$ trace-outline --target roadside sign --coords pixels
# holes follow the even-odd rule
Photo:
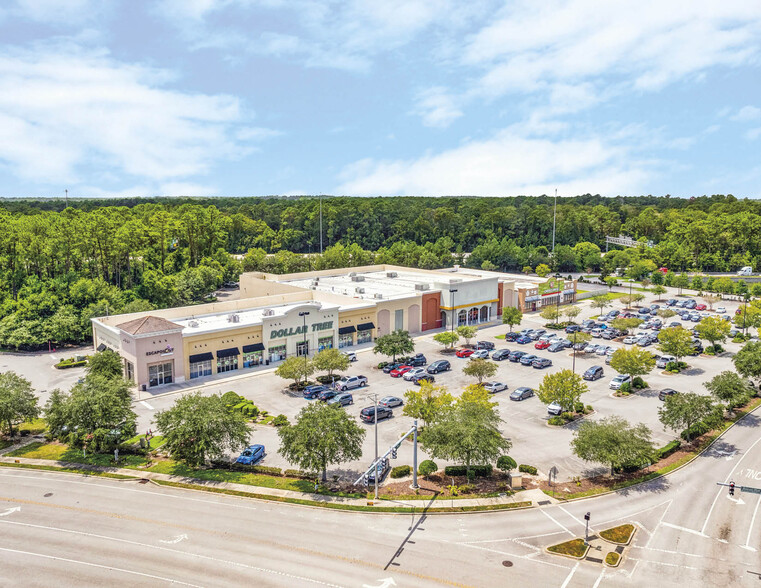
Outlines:
[[[739,487],[742,492],[746,492],[750,493],[761,494],[761,488],[749,487],[741,486]]]

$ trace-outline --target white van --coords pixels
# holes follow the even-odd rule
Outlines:
[[[742,276],[748,276],[752,275],[752,267],[750,266],[743,266],[737,273],[737,275]]]

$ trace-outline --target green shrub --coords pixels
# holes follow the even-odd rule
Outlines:
[[[565,424],[567,424],[566,423],[565,419],[561,416],[553,416],[548,419],[548,423],[551,425],[556,426],[561,426]]]
[[[240,396],[236,393],[232,391],[229,391],[223,394],[221,398],[224,404],[228,406],[232,406],[237,404],[244,400],[244,398]]]
[[[492,465],[474,465],[469,469],[475,477],[487,477],[491,475],[493,471]],[[445,467],[445,475],[452,476],[467,476],[467,467],[463,465],[458,466],[449,466]]]
[[[561,417],[565,422],[569,422],[573,420],[574,420],[574,413],[570,412],[562,412]]]
[[[656,455],[658,459],[664,458],[670,455],[680,448],[682,442],[678,440],[674,440],[667,444],[663,447],[657,450]]]
[[[685,440],[691,440],[704,434],[711,430],[711,426],[703,421],[700,421],[689,428],[681,432],[680,437]]]
[[[644,389],[648,388],[648,384],[639,376],[637,376],[633,379],[632,383],[632,387],[635,389]]]
[[[293,478],[308,479],[314,479],[315,475],[311,473],[299,470],[293,469],[286,469],[283,473],[285,477]]]
[[[589,414],[589,413],[593,412],[594,409],[593,409],[592,405],[586,405],[584,410],[585,414]]]
[[[497,468],[504,472],[508,472],[518,467],[515,460],[509,456],[503,455],[498,458],[497,463]]]
[[[630,383],[631,382],[625,382],[620,385],[618,392],[621,394],[630,394],[631,392],[632,387]]]
[[[527,473],[532,475],[536,475],[537,473],[537,468],[533,466],[524,464],[522,464],[518,466],[518,470],[523,473]]]
[[[271,424],[276,427],[283,426],[288,424],[288,420],[286,416],[283,414],[279,414],[273,419]]]
[[[53,366],[59,369],[65,369],[85,366],[87,363],[87,358],[83,359],[74,358],[70,358],[61,361]]]
[[[388,365],[389,365],[390,362],[387,362],[383,361],[385,362],[380,362],[377,366],[378,369],[382,369]]]
[[[438,466],[434,461],[430,460],[425,460],[419,464],[418,469],[418,474],[425,477],[429,476],[438,471]]]
[[[577,413],[583,413],[584,411],[584,404],[581,402],[575,402],[574,405],[574,411]]]
[[[393,467],[390,473],[391,478],[402,478],[410,475],[412,470],[411,466],[407,465],[403,465],[399,466]]]
[[[277,467],[263,466],[248,466],[247,469],[256,473],[274,476],[282,476],[282,469]]]

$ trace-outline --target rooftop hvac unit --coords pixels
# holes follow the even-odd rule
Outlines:
[[[374,299],[383,299],[383,295],[380,293],[375,293],[373,296]]]
[[[360,282],[365,281],[365,276],[355,274],[355,275],[352,276],[351,279],[353,282]]]
[[[365,292],[365,289],[361,287],[357,287],[356,289],[355,287],[355,293],[362,294],[366,293]]]
[[[198,321],[192,320],[187,324],[192,328],[197,328],[199,325]]]
[[[228,322],[237,323],[241,322],[240,321],[240,316],[237,314],[233,313],[233,314],[228,315]]]
[[[317,290],[317,286],[316,285],[312,285],[311,288],[313,290]]]
[[[386,277],[389,278],[394,278],[398,277],[398,273],[394,271],[390,271],[392,272],[386,272]]]
[[[273,309],[269,308],[263,310],[263,316],[274,316],[275,313]]]
[[[357,275],[357,273],[355,272],[350,272],[348,275],[351,277],[353,277]]]
[[[422,284],[416,284],[415,286],[415,290],[420,291],[428,290],[430,286],[428,285],[430,284],[424,284],[420,283]]]

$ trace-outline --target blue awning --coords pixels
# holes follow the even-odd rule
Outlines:
[[[239,350],[236,346],[235,348],[230,348],[222,350],[219,350],[216,352],[217,358],[233,357],[240,354]]]
[[[526,302],[530,302],[537,301],[541,299],[541,296],[530,296],[525,299]]]

